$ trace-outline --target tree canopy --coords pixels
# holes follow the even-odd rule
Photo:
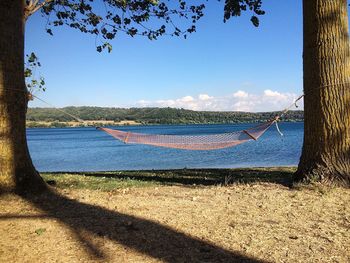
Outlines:
[[[181,36],[185,38],[190,34],[196,31],[196,23],[204,14],[206,0],[200,1],[167,0],[163,1],[153,0],[27,0],[26,14],[26,18],[39,10],[46,19],[46,32],[53,36],[55,26],[67,26],[83,33],[91,34],[96,36],[96,49],[100,52],[106,48],[109,53],[112,49],[111,41],[120,33],[124,33],[132,37],[137,35],[144,36],[151,40],[155,40],[164,35],[175,36]],[[254,26],[259,26],[259,16],[265,13],[261,8],[262,0],[225,0],[223,20],[225,22],[233,16],[240,16],[242,12],[247,11],[252,12],[251,20]],[[180,20],[186,20],[186,22],[182,29],[179,25]]]

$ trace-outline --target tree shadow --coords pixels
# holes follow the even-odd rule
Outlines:
[[[185,186],[200,185],[204,186],[217,185],[228,185],[240,183],[247,183],[264,182],[280,184],[287,187],[291,187],[293,183],[293,175],[294,171],[293,168],[245,168],[241,169],[185,169],[163,170],[122,171],[108,172],[69,172],[69,174],[74,174],[83,176],[102,177],[121,179],[125,180],[130,179],[148,182],[155,182],[167,185],[180,185]],[[58,175],[62,174],[66,174],[66,172],[55,172],[50,174]]]
[[[198,239],[179,232],[167,226],[141,218],[106,209],[102,207],[84,203],[70,199],[50,189],[46,192],[38,196],[32,195],[27,195],[23,197],[29,201],[36,207],[42,210],[46,214],[42,218],[54,218],[67,225],[87,251],[88,255],[96,259],[103,260],[108,260],[108,257],[101,247],[94,242],[93,238],[102,237],[120,244],[141,253],[166,262],[266,262],[240,253],[227,250],[210,243]],[[0,220],[6,220],[20,218],[26,218],[26,216],[17,215],[2,215]],[[33,216],[28,216],[28,219],[33,218]]]

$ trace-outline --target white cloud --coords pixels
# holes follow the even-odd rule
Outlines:
[[[182,102],[190,102],[194,101],[194,98],[190,96],[186,96],[182,98],[179,100]]]
[[[297,94],[291,93],[284,93],[267,89],[261,94],[251,94],[245,91],[240,90],[225,96],[219,96],[217,97],[206,94],[200,94],[196,97],[186,96],[177,99],[173,99],[150,101],[142,100],[138,101],[136,106],[143,107],[167,107],[182,108],[194,110],[215,111],[243,111],[250,112],[273,111],[277,111],[282,110],[291,104],[298,97]]]
[[[233,97],[238,98],[246,98],[248,97],[248,93],[244,91],[238,90],[240,91],[235,92],[233,95]]]
[[[264,91],[264,95],[268,97],[273,97],[277,99],[284,100],[288,98],[289,97],[285,95],[287,94],[282,94],[276,91],[274,91],[267,89],[269,90],[266,90]]]
[[[209,100],[213,98],[214,97],[212,97],[207,94],[201,94],[197,97],[201,100]]]

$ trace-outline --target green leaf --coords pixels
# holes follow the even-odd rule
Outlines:
[[[40,229],[36,229],[35,232],[37,235],[42,235],[45,231],[46,233],[46,229],[44,228],[38,228]]]
[[[29,63],[34,63],[37,59],[37,58],[34,52],[32,52],[29,57],[28,60]]]
[[[41,90],[45,91],[45,82],[44,77],[40,76],[37,72],[37,69],[42,66],[41,65],[38,58],[33,51],[32,53],[31,51],[30,55],[26,54],[26,59],[24,71],[24,75],[27,89],[31,94],[34,90],[34,89]]]
[[[258,27],[259,25],[259,21],[258,17],[254,16],[252,16],[251,19],[251,21],[255,27]]]
[[[50,29],[46,29],[46,32],[52,36],[53,36],[52,30]]]
[[[112,44],[111,46],[108,42],[107,49],[109,54],[112,50]]]

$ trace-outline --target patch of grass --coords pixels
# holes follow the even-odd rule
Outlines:
[[[152,186],[161,185],[219,185],[241,184],[259,182],[266,182],[282,184],[288,186],[292,186],[292,176],[295,170],[295,167],[278,167],[274,168],[257,168],[235,169],[190,169],[168,170],[134,171],[97,172],[84,173],[82,172],[68,173],[46,173],[42,174],[44,180],[59,188],[65,189],[69,188],[74,189],[86,189],[108,191],[115,189]]]
[[[71,174],[65,173],[63,174],[41,174],[45,181],[55,181],[55,187],[63,189],[85,189],[106,191],[110,191],[116,189],[135,187],[142,187],[154,185],[159,184],[156,182],[150,182],[137,180],[130,178],[122,178],[122,179],[110,177],[98,176],[87,176],[83,174]]]
[[[45,231],[46,233],[46,229],[44,228],[38,228],[40,229],[36,229],[35,232],[37,235],[42,235]]]

